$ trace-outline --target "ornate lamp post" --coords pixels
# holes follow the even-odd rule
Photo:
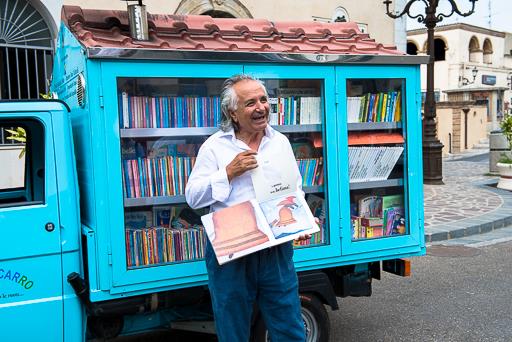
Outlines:
[[[393,2],[390,0],[384,0],[383,2],[386,6],[386,14],[391,18],[396,19],[406,15],[425,25],[427,29],[427,52],[429,56],[429,61],[427,65],[427,87],[424,108],[423,135],[423,155],[424,183],[429,184],[443,184],[442,179],[442,152],[443,144],[437,139],[436,128],[436,104],[434,96],[434,29],[438,22],[456,13],[464,17],[471,15],[474,11],[475,3],[478,0],[468,0],[472,5],[471,10],[463,14],[458,8],[454,0],[447,0],[451,7],[450,13],[436,13],[438,8],[439,0],[409,0],[406,4],[403,10],[399,13],[390,12],[389,5]],[[425,7],[425,14],[411,14],[411,6],[417,2],[421,4]]]

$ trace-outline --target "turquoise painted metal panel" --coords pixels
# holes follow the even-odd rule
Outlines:
[[[403,80],[404,84],[402,89],[404,110],[402,125],[402,130],[405,141],[403,182],[405,211],[407,218],[408,234],[372,239],[352,240],[349,189],[348,165],[343,163],[339,166],[340,180],[342,187],[340,201],[344,234],[347,238],[342,239],[342,251],[343,255],[357,254],[359,258],[387,258],[400,257],[402,253],[416,255],[424,254],[423,222],[422,217],[423,204],[421,187],[422,183],[421,144],[421,117],[417,100],[419,91],[418,72],[419,67],[413,66],[343,66],[336,69],[336,77],[338,93],[338,146],[342,155],[348,155],[347,106],[347,80],[367,79],[372,80],[384,80],[388,79]]]
[[[206,269],[203,261],[182,262],[155,267],[150,267],[128,270],[126,254],[124,219],[124,212],[121,165],[121,153],[120,148],[118,94],[117,82],[118,78],[218,78],[223,79],[242,72],[242,66],[229,64],[216,64],[170,63],[154,62],[150,63],[132,62],[117,63],[113,62],[101,62],[101,76],[102,92],[104,99],[105,126],[104,143],[107,148],[105,155],[106,159],[104,171],[108,179],[108,192],[106,201],[109,205],[109,218],[108,225],[104,228],[110,230],[110,235],[112,258],[112,287],[109,291],[113,294],[121,294],[127,292],[145,292],[177,288],[202,284],[206,284]],[[104,243],[99,236],[97,241]],[[100,255],[100,260],[104,257]]]
[[[0,323],[10,329],[3,329],[2,340],[40,340],[42,330],[48,339],[54,341],[61,341],[63,333],[62,283],[60,222],[58,212],[58,200],[54,152],[52,119],[48,109],[63,110],[62,106],[55,104],[43,104],[39,107],[33,103],[0,103],[0,125],[10,120],[25,127],[29,141],[28,147],[34,150],[26,152],[26,158],[31,159],[26,164],[30,171],[25,178],[25,189],[31,188],[42,195],[30,195],[28,191],[24,200],[19,205],[11,206],[5,202],[0,209],[0,233],[4,238],[0,239]],[[31,321],[30,329],[27,329],[27,312],[39,318]],[[45,111],[37,112],[40,108]]]
[[[13,260],[0,260],[0,320],[2,328],[2,341],[63,341],[63,307],[61,263],[59,254],[54,254],[39,257],[35,256]],[[26,238],[22,243],[26,243],[31,238]]]
[[[281,66],[256,64],[258,65],[244,65],[244,73],[252,74],[262,80],[277,80],[297,82],[303,86],[307,80],[318,80],[318,84],[321,88],[322,107],[321,128],[320,134],[322,135],[324,159],[324,184],[326,202],[328,207],[327,214],[328,218],[327,222],[328,240],[325,244],[320,244],[313,246],[295,249],[294,260],[299,271],[304,267],[310,267],[324,263],[326,258],[339,257],[341,249],[340,240],[340,215],[338,202],[339,194],[338,171],[337,167],[339,163],[336,147],[336,138],[337,116],[331,113],[335,113],[335,83],[333,66]],[[299,126],[297,133],[310,134],[307,127],[302,131]],[[293,135],[289,135],[293,142]]]

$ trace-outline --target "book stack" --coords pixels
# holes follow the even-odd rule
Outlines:
[[[403,202],[403,195],[388,195],[382,196],[368,195],[360,198],[357,203],[358,210],[357,214],[352,213],[351,220],[351,230],[352,240],[374,238],[398,235],[404,235],[406,231]]]
[[[303,181],[302,186],[312,186],[323,185],[323,158],[300,158],[296,159]]]
[[[157,97],[145,96],[134,96],[124,92],[120,94],[119,105],[119,110],[120,124],[121,128],[164,128],[187,127],[214,127],[218,126],[221,115],[220,102],[220,97],[216,96],[210,97],[175,97],[161,96]]]
[[[131,267],[171,262],[203,259],[206,239],[204,229],[201,225],[197,224],[191,215],[189,210],[172,206],[156,206],[149,210],[129,211],[125,212],[125,233],[127,264]],[[189,221],[186,221],[182,216],[187,217]],[[187,214],[183,213],[187,210]],[[180,215],[177,214],[181,211]]]
[[[350,183],[386,180],[390,174],[403,151],[403,147],[399,146],[394,147],[378,146],[374,147],[370,146],[349,147],[349,173]]]
[[[202,226],[195,226],[187,229],[179,228],[155,227],[136,229],[125,229],[126,252],[128,267],[132,267],[182,261],[187,261],[196,260],[204,258],[204,251],[206,244],[206,235]]]
[[[125,198],[135,198],[161,196],[172,196],[184,194],[185,187],[189,176],[195,163],[195,157],[188,157],[166,156],[165,157],[147,158],[141,158],[122,160],[123,189]]]
[[[321,98],[319,97],[289,96],[291,97],[279,97],[269,98],[268,100],[270,107],[269,120],[269,124],[274,125],[286,125],[309,124],[317,124],[321,123]]]
[[[401,95],[400,91],[391,91],[389,92],[381,92],[373,94],[369,93],[359,97],[347,97],[347,121],[350,123],[365,122],[396,122],[401,121],[402,114],[401,107]]]

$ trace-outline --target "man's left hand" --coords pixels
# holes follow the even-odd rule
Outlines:
[[[303,234],[305,235],[301,235],[296,239],[295,240],[300,242],[301,241],[309,240],[312,236],[312,234]],[[318,225],[320,222],[319,218],[315,217],[314,216],[315,222]]]

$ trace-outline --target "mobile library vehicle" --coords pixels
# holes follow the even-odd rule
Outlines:
[[[3,336],[26,340],[37,339],[43,330],[50,341],[109,337],[160,328],[205,328],[210,320],[206,270],[202,259],[205,236],[199,217],[204,214],[187,208],[183,194],[199,145],[216,130],[220,118],[219,93],[223,80],[237,73],[250,73],[260,78],[267,86],[271,108],[270,125],[289,136],[302,176],[306,200],[315,216],[321,219],[320,230],[310,240],[296,247],[294,258],[299,275],[304,319],[310,341],[326,341],[330,332],[326,306],[337,309],[336,297],[371,295],[371,279],[379,279],[381,269],[405,276],[408,270],[406,258],[424,254],[419,63],[426,63],[426,57],[407,55],[373,41],[352,23],[272,23],[266,20],[214,19],[207,16],[175,16],[149,15],[149,40],[137,40],[130,37],[127,12],[90,10],[65,6],[56,55],[52,88],[70,109],[69,114],[63,105],[52,101],[0,103],[0,127],[24,127],[27,139],[22,186],[0,188],[0,229],[4,237],[0,243],[0,281],[5,284],[0,293],[0,322],[13,328],[3,330]],[[254,323],[254,338],[265,340],[265,328],[257,314]],[[25,329],[27,316],[32,316],[31,329]]]

